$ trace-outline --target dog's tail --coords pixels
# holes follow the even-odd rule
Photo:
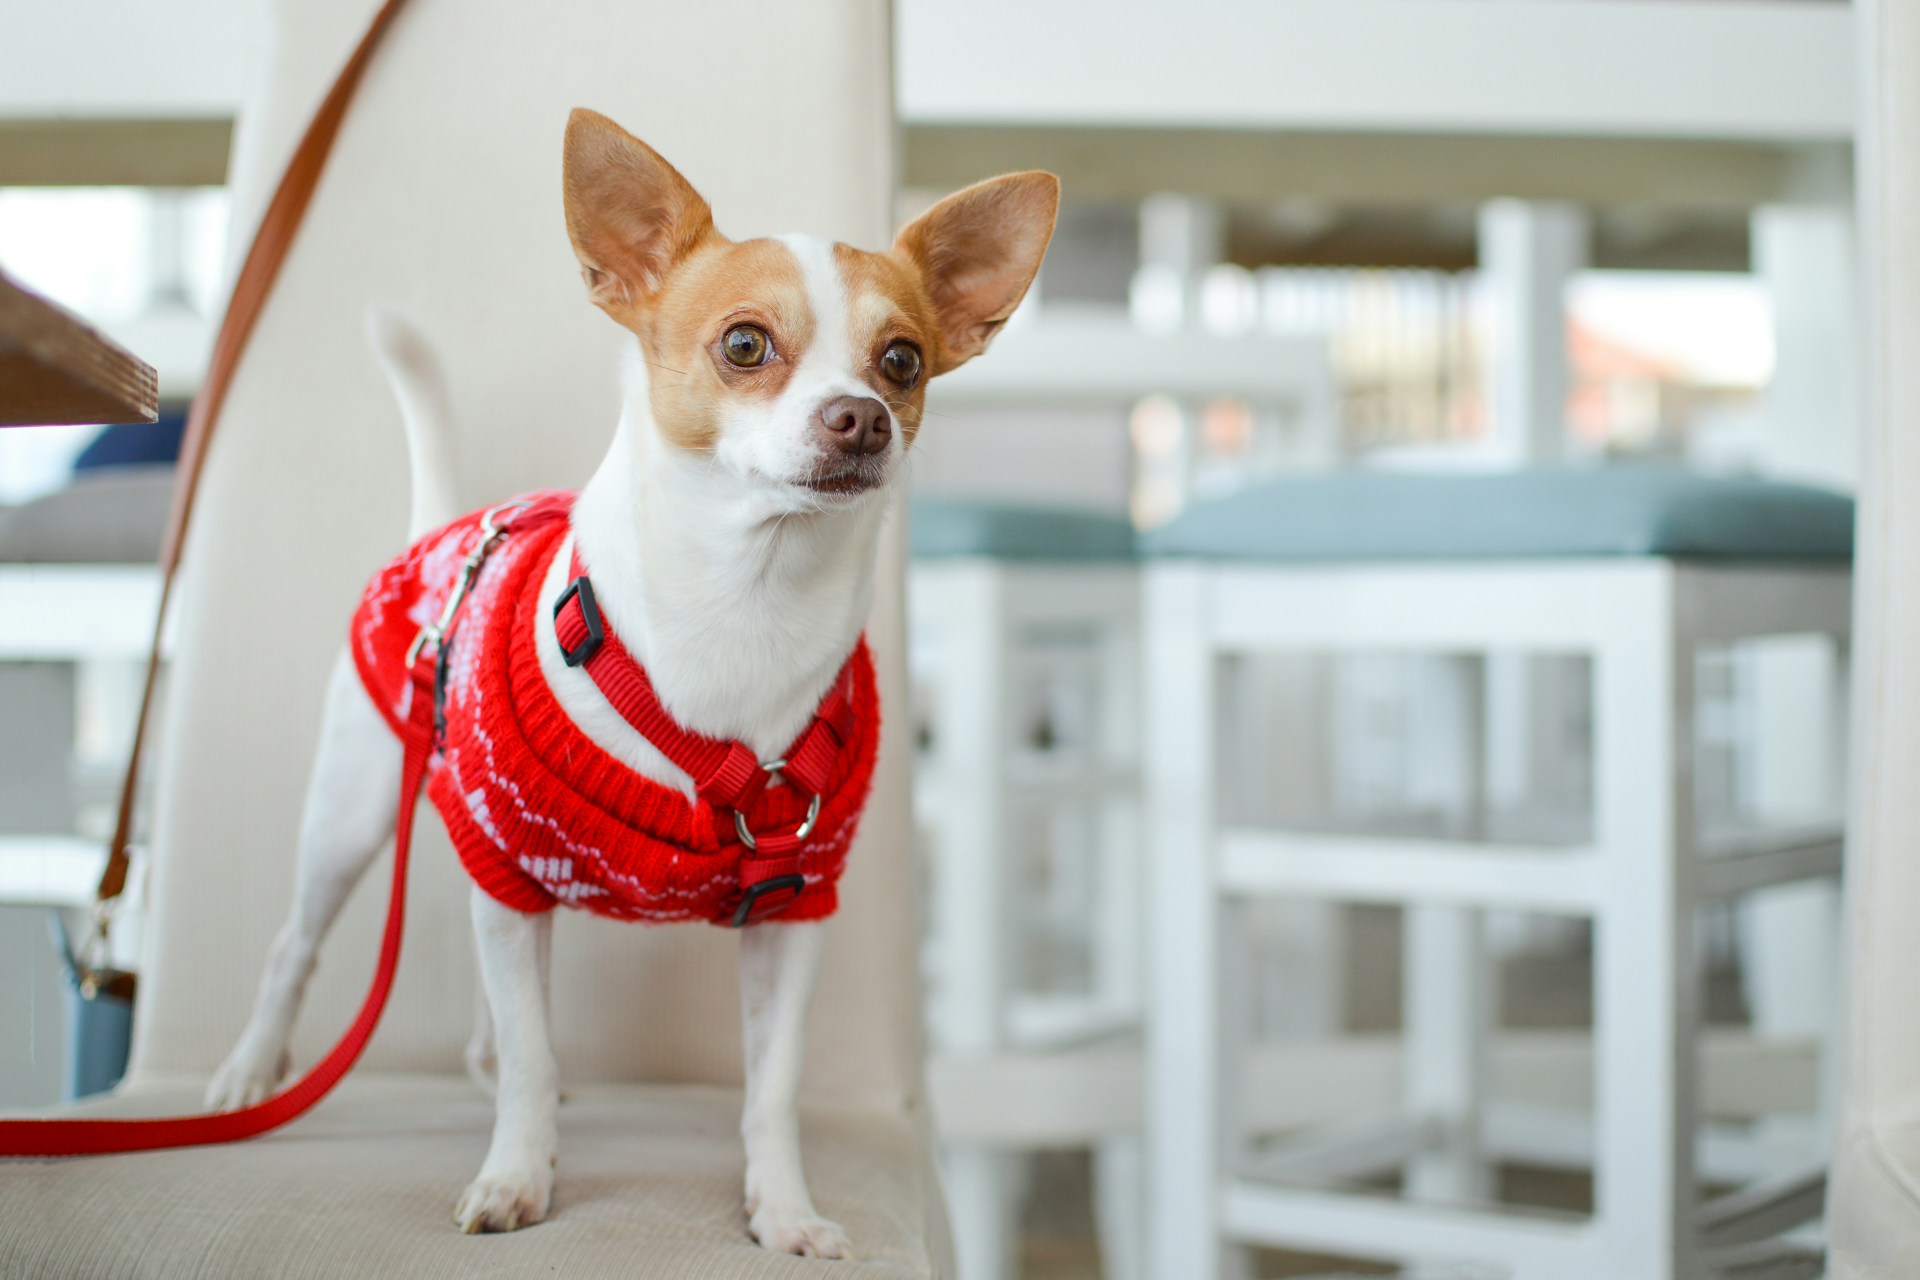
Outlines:
[[[411,503],[408,538],[410,542],[461,514],[456,495],[455,434],[446,379],[430,344],[413,325],[391,309],[375,303],[367,312],[368,338],[393,387],[405,424],[411,475]]]

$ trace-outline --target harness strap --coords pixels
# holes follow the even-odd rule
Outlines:
[[[812,794],[820,794],[828,786],[841,754],[853,739],[852,665],[850,660],[842,669],[811,722],[789,749],[781,772]]]
[[[569,566],[570,584],[555,603],[555,634],[569,665],[582,667],[621,717],[693,780],[700,798],[719,810],[744,811],[771,784],[772,774],[745,743],[702,735],[681,725],[662,705],[648,675],[601,617],[590,581],[576,547]],[[852,661],[850,656],[807,727],[796,738],[777,771],[807,793],[822,795],[830,786],[842,752],[853,739]],[[761,848],[773,837],[761,837]]]
[[[739,863],[740,900],[731,922],[737,928],[766,919],[790,907],[806,889],[803,854],[821,796],[830,788],[840,756],[853,739],[853,656],[848,658],[807,727],[796,738],[784,757],[769,769],[745,743],[708,737],[685,728],[666,711],[645,671],[606,624],[576,546],[569,565],[570,583],[554,604],[555,638],[568,665],[583,668],[621,717],[694,781],[698,796],[717,809],[733,812],[740,841],[747,847]],[[798,831],[752,835],[742,814],[770,786],[775,772],[815,798],[813,813]]]

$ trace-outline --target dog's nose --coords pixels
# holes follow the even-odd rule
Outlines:
[[[880,452],[888,446],[891,434],[891,422],[888,410],[879,400],[870,397],[840,396],[824,402],[815,413],[816,429],[827,447],[855,457]]]

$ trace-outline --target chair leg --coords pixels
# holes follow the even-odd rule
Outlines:
[[[1405,1101],[1410,1113],[1437,1120],[1442,1127],[1439,1147],[1415,1159],[1408,1168],[1407,1191],[1415,1199],[1461,1204],[1486,1200],[1490,1187],[1489,1171],[1481,1153],[1481,1127],[1485,1096],[1486,1054],[1492,1028],[1486,978],[1483,913],[1465,908],[1417,906],[1407,909],[1404,959]]]
[[[1096,868],[1098,914],[1092,925],[1093,970],[1097,998],[1106,1010],[1136,1014],[1141,1009],[1144,968],[1140,940],[1146,922],[1143,907],[1144,853],[1141,835],[1141,807],[1137,792],[1119,790],[1102,797],[1095,816],[1096,837],[1100,842]],[[1133,614],[1125,622],[1104,626],[1098,647],[1100,701],[1099,748],[1109,764],[1138,764],[1141,743],[1139,696],[1141,673],[1136,604]]]
[[[1219,1050],[1219,904],[1213,879],[1214,800],[1217,775],[1214,661],[1205,633],[1205,587],[1198,570],[1172,566],[1149,573],[1146,591],[1146,668],[1155,674],[1148,691],[1146,755],[1151,904],[1151,971],[1147,1041],[1147,1090],[1149,1269],[1151,1276],[1213,1280],[1223,1269],[1215,1188],[1221,1172]]]
[[[1827,740],[1831,757],[1840,763],[1833,776],[1834,790],[1832,800],[1837,810],[1844,812],[1847,806],[1851,730],[1852,648],[1849,639],[1834,637],[1829,694]],[[1833,1140],[1840,1120],[1842,1076],[1847,1029],[1846,1001],[1833,1000],[1822,1032],[1818,1110],[1818,1122],[1823,1141],[1822,1151],[1831,1159]],[[1838,977],[1835,986],[1844,991],[1846,927],[1845,900],[1840,886],[1833,890],[1829,963]]]
[[[1695,1171],[1698,1022],[1701,980],[1696,948],[1692,858],[1693,792],[1694,644],[1676,628],[1686,611],[1675,607],[1672,578],[1661,577],[1596,658],[1596,835],[1605,855],[1607,881],[1595,928],[1596,1212],[1602,1231],[1602,1277],[1632,1276],[1642,1280],[1691,1280],[1698,1275]]]
[[[1141,881],[1144,875],[1139,803],[1134,796],[1119,792],[1103,799],[1095,819],[1103,854],[1097,869],[1099,914],[1092,927],[1095,980],[1099,1001],[1109,1011],[1140,1011],[1142,967],[1139,940],[1144,921]],[[1147,1170],[1144,1135],[1132,1133],[1105,1138],[1093,1151],[1093,1198],[1103,1277],[1107,1280],[1148,1280],[1146,1245]],[[1099,749],[1109,762],[1122,765],[1137,760],[1140,746],[1138,602],[1128,593],[1132,606],[1121,618],[1104,624],[1097,646],[1099,692]]]
[[[960,1280],[1009,1280],[1019,1274],[1017,1242],[1020,1237],[1013,1163],[1019,1156],[1009,1152],[979,1148],[949,1149],[942,1161]]]
[[[1247,1067],[1257,1042],[1255,993],[1265,976],[1257,962],[1262,958],[1250,928],[1250,903],[1213,897],[1215,933],[1216,994],[1211,1005],[1217,1029],[1213,1045],[1215,1105],[1215,1181],[1244,1166],[1257,1138],[1237,1109],[1248,1088]],[[1219,1280],[1255,1280],[1252,1249],[1222,1236],[1217,1220],[1212,1226],[1217,1243]],[[1314,908],[1316,925],[1339,921],[1339,911],[1329,904],[1301,904]],[[1323,954],[1340,956],[1345,948],[1329,946]]]
[[[1002,1047],[1011,978],[1004,939],[1009,849],[1005,763],[1012,735],[1011,642],[1002,584],[996,572],[948,584],[955,600],[939,692],[937,752],[943,788],[939,854],[934,869],[938,980],[942,988],[934,1040],[943,1049],[981,1053]]]
[[[985,1054],[1003,1048],[1010,986],[1005,939],[1008,852],[1004,762],[1010,737],[1010,643],[1002,578],[991,570],[949,583],[952,607],[937,711],[939,767],[944,789],[934,900],[939,994],[933,1037],[941,1051]],[[1013,1274],[1018,1234],[1012,1155],[1001,1150],[950,1148],[943,1158],[958,1256],[964,1280],[1001,1280]]]
[[[1147,1280],[1143,1213],[1146,1205],[1146,1166],[1143,1139],[1130,1134],[1107,1138],[1098,1144],[1094,1152],[1093,1181],[1095,1217],[1103,1280]]]
[[[1459,1204],[1486,1200],[1491,1189],[1490,1172],[1480,1151],[1486,1080],[1486,1055],[1494,1028],[1495,990],[1487,957],[1484,912],[1464,908],[1415,906],[1406,911],[1403,990],[1406,1057],[1404,1099],[1410,1113],[1438,1120],[1442,1128],[1439,1147],[1410,1163],[1406,1189],[1413,1198]],[[1422,720],[1438,729],[1421,743],[1425,758],[1453,762],[1437,793],[1445,805],[1451,831],[1466,838],[1483,837],[1486,816],[1484,659],[1448,656],[1435,659],[1424,673]]]

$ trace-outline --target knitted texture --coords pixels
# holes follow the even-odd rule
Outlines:
[[[444,706],[445,728],[426,788],[470,877],[503,905],[531,913],[563,903],[615,918],[655,922],[698,920],[728,925],[742,896],[743,856],[732,813],[648,778],[609,755],[578,729],[556,700],[539,665],[535,628],[552,628],[552,602],[539,599],[546,571],[565,541],[571,494],[527,496],[533,518],[517,521],[491,554],[462,607],[450,639]],[[405,653],[422,627],[437,619],[466,556],[480,540],[483,512],[473,512],[422,538],[373,577],[352,620],[350,649],[365,688],[397,734],[410,709]],[[854,715],[850,740],[838,755],[815,828],[794,856],[806,887],[778,916],[789,921],[823,918],[837,909],[837,885],[870,787],[881,724],[871,657],[863,638],[849,659]],[[749,803],[743,815],[753,833],[791,834],[805,818],[810,797],[785,784],[771,787]]]

